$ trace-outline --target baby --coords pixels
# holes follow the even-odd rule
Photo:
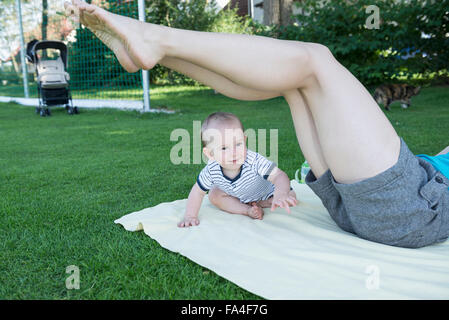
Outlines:
[[[208,116],[201,127],[201,136],[204,154],[209,158],[208,164],[203,168],[189,194],[184,219],[178,223],[178,227],[187,227],[199,224],[198,214],[204,195],[209,192],[209,201],[220,209],[229,213],[246,215],[254,219],[263,219],[263,208],[271,207],[271,212],[277,207],[285,208],[290,213],[289,207],[297,204],[296,194],[290,187],[290,181],[287,175],[273,163],[258,153],[246,148],[246,138],[241,121],[233,113],[217,112]]]

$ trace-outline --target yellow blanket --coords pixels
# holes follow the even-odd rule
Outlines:
[[[289,214],[281,207],[272,212],[265,208],[264,220],[253,220],[245,216],[226,213],[213,206],[206,195],[199,214],[200,226],[178,229],[177,224],[183,216],[187,200],[183,199],[159,205],[126,215],[114,221],[130,231],[142,230],[166,249],[176,252],[205,267],[252,293],[268,299],[449,299],[449,241],[420,249],[407,249],[388,246],[364,240],[337,227],[316,195],[305,185],[292,180],[291,184],[300,202]]]

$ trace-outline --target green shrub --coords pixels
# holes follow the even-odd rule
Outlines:
[[[12,67],[10,68],[3,68],[6,70],[0,70],[0,86],[5,86],[13,84],[22,84],[22,80],[21,73],[17,73]]]
[[[237,8],[233,8],[220,11],[207,31],[216,32],[226,33],[247,34],[252,34],[251,23],[252,20],[248,17],[242,17],[237,14]]]
[[[325,1],[305,0],[297,6],[307,14],[296,16],[297,24],[284,27],[278,26],[271,26],[267,28],[253,23],[254,33],[285,39],[320,43],[327,46],[338,60],[362,81],[366,85],[370,85],[393,80],[398,78],[411,80],[415,74],[428,74],[441,70],[448,69],[449,51],[448,23],[449,19],[449,0],[430,1],[420,0],[399,1],[385,0],[361,0],[357,1],[339,0]],[[370,5],[375,5],[379,8],[380,18],[379,29],[369,29],[364,25],[371,12],[367,13],[366,8]],[[415,55],[404,60],[407,51]]]

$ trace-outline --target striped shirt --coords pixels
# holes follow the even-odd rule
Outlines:
[[[232,179],[228,177],[224,174],[221,166],[215,160],[210,160],[198,175],[197,182],[200,188],[207,193],[213,186],[217,187],[228,194],[237,198],[244,203],[268,199],[274,193],[274,185],[270,182],[267,179],[272,170],[276,167],[276,164],[258,153],[247,149],[247,155],[245,160],[241,167],[238,175]]]

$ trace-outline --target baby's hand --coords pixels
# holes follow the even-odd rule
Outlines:
[[[285,208],[288,213],[291,213],[289,207],[292,206],[296,206],[298,201],[297,200],[295,195],[294,192],[290,191],[289,193],[285,193],[277,194],[276,192],[274,193],[272,202],[271,211],[275,210],[277,206],[278,207]]]
[[[197,226],[199,223],[199,219],[196,217],[191,217],[185,216],[183,220],[182,221],[178,223],[178,227],[184,227]]]
[[[251,207],[248,208],[247,213],[248,216],[254,219],[257,219],[262,220],[264,212],[262,208],[254,202],[252,202],[250,203]]]

